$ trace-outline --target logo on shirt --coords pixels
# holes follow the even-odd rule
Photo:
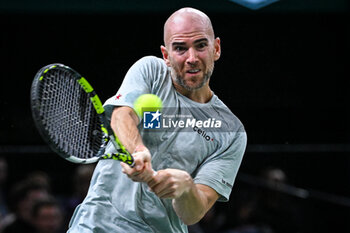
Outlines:
[[[143,125],[145,129],[160,129],[161,127],[161,114],[158,109],[156,112],[145,111],[144,114],[144,121]]]
[[[207,141],[213,141],[214,139],[210,136],[208,135],[206,131],[196,126],[194,126],[193,129],[193,131],[198,133],[200,135]]]
[[[232,189],[233,187],[233,185],[223,179],[222,178],[222,183],[226,185],[227,186]]]

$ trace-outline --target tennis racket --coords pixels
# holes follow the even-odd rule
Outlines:
[[[100,159],[112,159],[121,161],[133,166],[134,162],[132,155],[126,149],[115,135],[106,118],[103,106],[98,96],[88,81],[77,72],[71,68],[62,64],[51,64],[40,69],[35,76],[31,89],[31,108],[34,121],[37,128],[42,137],[48,144],[52,150],[68,161],[76,163],[92,163],[96,162]],[[105,148],[110,140],[116,149],[118,153],[105,153]]]

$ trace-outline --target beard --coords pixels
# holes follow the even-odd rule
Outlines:
[[[193,91],[201,88],[209,81],[214,69],[214,62],[211,67],[210,66],[206,73],[204,73],[203,78],[200,82],[193,86],[188,85],[184,79],[174,68],[174,66],[171,66],[171,76],[172,76],[174,81],[178,84],[185,89],[189,91]]]

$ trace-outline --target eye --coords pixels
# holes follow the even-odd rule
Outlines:
[[[175,46],[174,50],[177,52],[183,52],[187,49],[183,46]]]
[[[203,49],[209,45],[205,42],[202,42],[198,44],[197,45],[196,47],[201,50],[202,49]]]

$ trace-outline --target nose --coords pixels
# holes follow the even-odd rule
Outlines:
[[[198,61],[197,52],[194,48],[189,48],[188,50],[188,54],[187,63],[191,65],[195,65]]]

